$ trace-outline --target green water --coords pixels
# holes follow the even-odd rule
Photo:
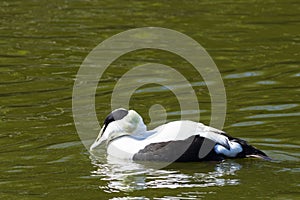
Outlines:
[[[291,0],[283,1],[169,1],[63,1],[11,1],[0,1],[0,139],[0,199],[111,199],[117,196],[132,199],[231,199],[239,198],[250,199],[256,198],[269,199],[299,199],[300,193],[299,187],[300,157],[299,151],[300,85],[300,63],[299,59],[300,45],[300,5],[298,1]],[[227,95],[227,114],[224,130],[236,137],[242,138],[266,152],[275,161],[269,162],[254,159],[242,160],[228,160],[222,163],[179,163],[160,170],[150,169],[136,163],[120,163],[116,161],[94,160],[81,143],[76,131],[72,115],[72,90],[76,74],[83,60],[96,45],[115,34],[129,29],[150,26],[170,28],[188,35],[200,43],[209,53],[217,65],[223,78]],[[175,68],[188,78],[197,93],[201,112],[201,120],[208,125],[210,118],[210,100],[207,88],[203,85],[203,81],[190,64],[175,55],[166,52],[151,50],[142,50],[124,55],[113,63],[102,78],[97,91],[96,108],[99,121],[103,120],[110,110],[110,100],[113,87],[122,74],[134,66],[148,62],[162,63]],[[180,118],[180,107],[173,94],[154,85],[149,85],[138,93],[132,96],[130,106],[140,112],[149,124],[148,109],[154,104],[162,104],[168,112],[168,121]]]

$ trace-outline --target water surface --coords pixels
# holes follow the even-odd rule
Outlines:
[[[300,157],[299,150],[300,82],[299,39],[300,6],[298,1],[204,1],[172,2],[126,1],[23,1],[13,0],[0,2],[1,25],[0,74],[0,199],[113,199],[119,197],[125,199],[232,199],[236,198],[291,199],[299,199]],[[223,78],[226,89],[228,105],[224,130],[236,137],[243,138],[264,151],[273,158],[273,162],[252,159],[242,160],[228,160],[222,163],[176,163],[164,169],[156,170],[137,163],[125,163],[108,159],[95,160],[82,145],[76,131],[72,116],[72,89],[75,77],[81,63],[90,51],[100,42],[117,33],[133,28],[152,26],[169,28],[185,33],[200,43],[209,53],[217,64]],[[110,111],[110,103],[111,93],[116,82],[124,73],[133,67],[149,62],[161,63],[171,66],[180,72],[189,80],[197,94],[201,111],[201,121],[209,125],[210,118],[210,97],[203,80],[191,65],[181,58],[168,52],[148,50],[127,53],[112,64],[100,81],[96,96],[97,114],[100,122]],[[146,123],[151,122],[147,111],[155,104],[161,104],[167,112],[167,121],[180,119],[180,107],[174,95],[169,91],[156,85],[148,85],[137,91],[131,99],[130,106],[142,114]]]

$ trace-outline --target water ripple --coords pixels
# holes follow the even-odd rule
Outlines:
[[[300,105],[297,104],[283,104],[279,105],[267,105],[257,106],[253,106],[245,107],[238,110],[242,111],[257,110],[259,110],[276,111],[289,109],[294,108]]]
[[[252,119],[265,118],[280,117],[289,117],[300,116],[300,112],[296,113],[282,113],[266,114],[260,114],[247,117],[246,118]]]
[[[251,71],[249,72],[239,73],[226,75],[224,78],[227,79],[231,79],[244,78],[248,77],[261,76],[262,74],[262,72],[256,71]]]
[[[95,158],[91,157],[93,165],[97,167],[97,169],[91,172],[91,176],[100,177],[102,181],[98,183],[105,183],[105,185],[98,186],[108,193],[141,190],[152,188],[168,189],[185,188],[200,188],[214,186],[236,185],[239,184],[239,179],[231,177],[235,175],[236,171],[240,170],[242,166],[239,164],[231,161],[229,162],[218,163],[213,167],[214,164],[205,166],[201,163],[195,163],[197,169],[191,171],[185,172],[174,164],[166,169],[155,169],[147,167],[144,165],[130,161],[118,160],[109,158],[106,163],[99,163]]]
[[[245,122],[241,122],[230,125],[233,127],[245,127],[243,126],[247,127],[245,126],[251,126],[258,125],[266,123],[262,121],[249,121]]]

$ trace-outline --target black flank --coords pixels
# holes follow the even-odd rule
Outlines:
[[[148,145],[143,149],[134,155],[133,160],[140,161],[151,161],[172,162],[187,162],[210,161],[220,161],[224,159],[222,156],[215,153],[214,148],[203,158],[199,158],[199,152],[204,139],[208,140],[209,139],[198,136],[192,136],[187,139],[183,140],[176,141],[172,141],[157,143],[153,143]]]

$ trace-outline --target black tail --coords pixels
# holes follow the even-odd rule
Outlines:
[[[243,150],[243,151],[238,154],[237,157],[242,158],[252,157],[256,158],[260,158],[266,160],[273,160],[265,154],[265,153],[251,145],[250,145],[245,141],[241,139],[236,138],[232,138],[231,141],[237,142],[242,146]]]

